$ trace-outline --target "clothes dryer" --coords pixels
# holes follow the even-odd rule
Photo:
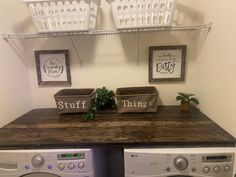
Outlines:
[[[159,148],[137,149],[124,149],[125,173],[125,177],[232,177],[233,175],[234,158],[235,152],[234,148],[221,147],[223,148]]]

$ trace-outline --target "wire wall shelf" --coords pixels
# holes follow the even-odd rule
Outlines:
[[[83,66],[83,63],[80,56],[74,40],[73,41],[73,36],[98,36],[105,35],[103,36],[110,35],[131,34],[136,34],[138,39],[137,46],[137,63],[139,66],[139,58],[140,38],[140,34],[150,32],[172,32],[191,31],[195,31],[203,33],[205,37],[202,41],[203,44],[209,32],[211,31],[212,27],[212,23],[208,23],[210,24],[199,25],[179,26],[163,27],[149,28],[129,29],[119,30],[115,29],[105,30],[93,30],[81,32],[82,31],[70,32],[61,32],[39,33],[30,33],[14,34],[2,33],[2,37],[16,53],[19,57],[23,59],[28,58],[23,50],[21,50],[19,45],[17,45],[16,40],[19,39],[27,40],[32,39],[42,39],[57,38],[64,37],[68,38],[76,54],[78,59],[80,62],[81,66]]]
[[[165,31],[195,31],[195,30],[199,31],[210,32],[210,31],[212,27],[212,23],[210,23],[208,24],[201,25],[183,26],[161,27],[155,28],[150,28],[134,29],[116,30],[117,29],[105,30],[93,30],[84,32],[78,31],[80,32],[69,32],[41,33],[32,33],[16,34],[12,34],[2,33],[2,35],[3,39],[7,40],[11,38],[22,38],[26,39],[43,38],[47,38],[62,37],[67,36],[82,35],[113,35],[125,33],[131,33],[146,32]]]

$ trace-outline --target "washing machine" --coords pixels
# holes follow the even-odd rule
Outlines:
[[[234,148],[221,147],[223,148],[159,148],[137,149],[124,149],[125,176],[126,177],[233,177],[234,160],[235,152]]]
[[[104,153],[103,149],[94,148],[94,149],[57,149],[39,150],[0,150],[0,177],[106,177],[106,170],[104,167],[105,160]]]

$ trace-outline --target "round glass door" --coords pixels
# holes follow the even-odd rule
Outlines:
[[[27,174],[20,177],[61,177],[59,176],[54,174],[44,173],[30,173],[32,174]]]

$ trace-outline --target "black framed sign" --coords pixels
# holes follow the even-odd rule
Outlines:
[[[184,81],[185,77],[186,54],[187,47],[186,45],[180,45],[176,46],[158,46],[150,47],[149,50],[149,82],[160,82],[179,81]]]
[[[36,67],[37,72],[38,84],[41,86],[66,86],[71,85],[71,77],[69,63],[69,50],[38,50],[40,51],[35,51]]]

